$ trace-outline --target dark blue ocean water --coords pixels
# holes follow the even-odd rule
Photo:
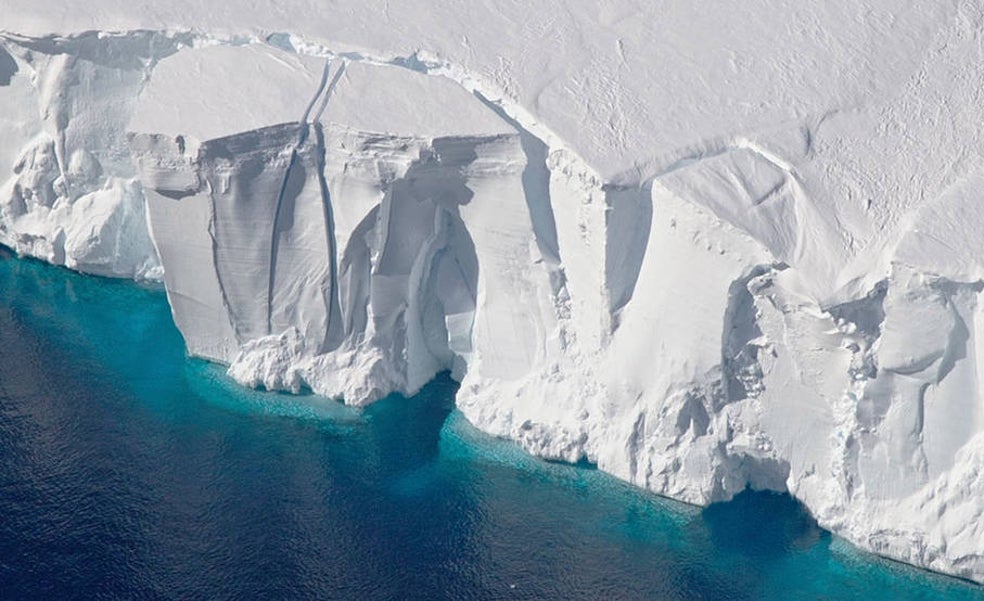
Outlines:
[[[319,399],[243,391],[228,381],[219,368],[186,357],[161,291],[83,276],[10,256],[0,258],[0,599],[863,599],[984,599],[983,588],[891,563],[857,551],[821,530],[790,497],[754,492],[702,511],[648,495],[594,470],[542,462],[476,432],[453,409],[454,383],[441,377],[412,399],[391,397],[361,412]]]

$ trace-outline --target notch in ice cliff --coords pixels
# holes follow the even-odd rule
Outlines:
[[[983,162],[969,154],[980,128],[961,128],[957,115],[983,117],[972,79],[960,73],[977,51],[964,30],[978,8],[963,6],[960,18],[920,37],[907,58],[889,69],[873,58],[873,91],[829,90],[791,118],[739,120],[724,134],[687,139],[665,132],[638,113],[660,147],[615,170],[629,139],[609,161],[563,117],[503,91],[503,79],[424,54],[375,56],[287,34],[228,36],[146,31],[32,37],[0,36],[0,174],[0,242],[46,260],[102,275],[163,278],[174,317],[191,353],[229,364],[230,375],[247,385],[295,391],[304,387],[360,405],[395,391],[411,393],[443,369],[462,381],[457,404],[474,424],[544,457],[595,462],[602,469],[661,494],[700,504],[728,498],[748,486],[788,491],[805,503],[823,525],[869,550],[984,582],[984,476],[984,400],[981,389],[982,259],[973,240],[984,224],[977,196]],[[701,106],[697,94],[680,84],[687,105]],[[543,103],[558,93],[545,86]]]

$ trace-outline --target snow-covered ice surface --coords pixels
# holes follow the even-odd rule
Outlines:
[[[679,2],[521,3],[393,2],[222,2],[102,0],[77,9],[58,0],[0,0],[0,242],[27,254],[92,273],[164,280],[175,317],[191,353],[229,364],[232,376],[249,386],[317,392],[362,405],[393,391],[412,393],[442,369],[461,379],[458,406],[473,423],[545,457],[596,462],[599,468],[658,493],[699,504],[727,499],[747,486],[790,491],[828,528],[868,550],[937,570],[984,582],[984,400],[983,228],[984,8],[979,2]]]

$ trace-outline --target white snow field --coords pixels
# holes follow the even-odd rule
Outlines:
[[[447,368],[462,382],[457,405],[475,425],[547,458],[595,461],[599,468],[652,491],[699,505],[727,499],[749,486],[788,491],[806,505],[824,527],[875,553],[984,583],[984,6],[980,2],[883,0],[511,2],[507,0],[209,2],[129,0],[0,0],[0,243],[69,268],[109,276],[164,279],[175,320],[192,354],[229,364],[230,375],[248,386],[319,393],[363,405],[394,391],[410,394]]]

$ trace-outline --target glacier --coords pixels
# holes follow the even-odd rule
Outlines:
[[[615,0],[587,7],[545,1],[538,9],[492,0],[462,9],[451,1],[338,3],[330,9],[310,1],[213,3],[100,0],[82,12],[49,0],[0,0],[0,242],[20,253],[96,275],[161,281],[190,354],[228,365],[229,375],[247,386],[296,392],[305,389],[361,406],[393,392],[411,394],[446,369],[461,383],[456,404],[473,424],[545,458],[582,461],[659,494],[700,505],[728,499],[747,487],[790,492],[823,526],[874,553],[984,583],[984,354],[976,346],[984,327],[984,256],[977,239],[984,229],[981,91],[984,9],[976,2],[660,3]]]

